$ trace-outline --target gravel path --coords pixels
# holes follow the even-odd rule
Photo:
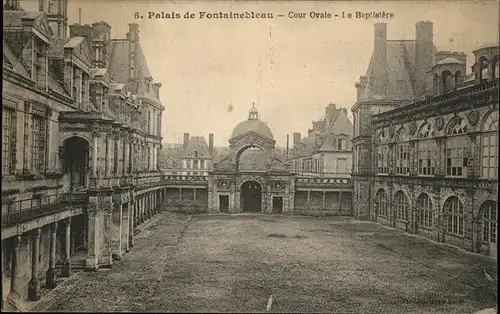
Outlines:
[[[472,254],[418,237],[405,235],[372,223],[360,222],[344,217],[321,219],[298,217],[247,215],[190,216],[170,213],[160,213],[155,216],[147,228],[137,235],[135,245],[113,269],[79,274],[53,300],[46,310],[55,311],[212,312],[319,312],[394,313],[470,313],[496,305],[496,287],[485,279],[484,270],[496,278],[496,262],[486,257]]]

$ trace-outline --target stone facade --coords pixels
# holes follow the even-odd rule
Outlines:
[[[40,287],[54,288],[58,276],[69,276],[75,270],[84,268],[90,270],[111,266],[132,246],[135,227],[151,217],[165,203],[166,193],[159,170],[157,154],[161,147],[161,115],[164,109],[159,98],[160,83],[153,83],[140,43],[138,24],[130,24],[127,39],[110,40],[110,26],[105,21],[88,25],[72,24],[69,38],[66,33],[66,1],[62,0],[47,13],[46,1],[40,1],[40,12],[23,11],[16,0],[5,2],[4,19],[4,41],[2,111],[2,230],[2,310],[23,310],[29,301],[40,299]]]
[[[371,63],[366,76],[362,76],[358,85],[358,99],[352,110],[355,118],[353,143],[355,164],[353,173],[354,197],[354,216],[360,219],[369,219],[403,231],[422,235],[437,241],[449,243],[471,251],[496,256],[497,231],[498,151],[498,45],[486,46],[473,51],[476,61],[471,75],[466,75],[466,55],[462,53],[435,51],[428,56],[429,49],[420,51],[418,47],[432,44],[432,22],[420,22],[416,24],[417,38],[411,47],[415,49],[415,65],[424,66],[426,76],[417,76],[414,72],[402,70],[391,75],[396,79],[413,81],[421,90],[406,94],[401,98],[387,87],[377,85],[376,81],[384,78],[384,70],[379,67],[377,73]],[[383,45],[394,45],[381,40],[380,31],[386,29],[378,23],[375,28],[375,51],[372,58],[373,63],[385,59],[378,50]],[[386,64],[387,69],[396,69]]]

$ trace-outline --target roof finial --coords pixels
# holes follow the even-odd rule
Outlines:
[[[81,20],[82,14],[82,9],[80,6],[78,10],[79,16],[79,22],[80,26],[82,22]]]
[[[249,111],[249,118],[247,119],[251,120],[258,119],[258,111],[255,106],[255,102],[254,101],[252,107]]]

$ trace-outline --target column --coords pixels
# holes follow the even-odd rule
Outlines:
[[[124,205],[122,209],[122,229],[121,233],[122,237],[121,243],[122,247],[122,252],[128,252],[129,250],[129,229],[130,231],[129,221],[131,206],[128,205],[132,204],[130,202],[125,204]]]
[[[136,199],[135,197],[134,208],[134,218],[133,223],[134,228],[138,225],[139,219],[139,207],[138,203],[139,201],[139,197],[137,197]]]
[[[113,204],[112,221],[112,228],[111,232],[112,240],[112,255],[114,259],[120,260],[122,256],[122,208],[122,203],[117,202]]]
[[[102,203],[102,210],[101,212],[103,216],[102,219],[103,226],[99,230],[103,232],[102,237],[102,250],[101,255],[99,260],[99,264],[103,264],[109,267],[113,265],[112,252],[112,229],[113,203],[109,201]]]
[[[50,226],[51,228],[50,249],[49,264],[49,268],[46,273],[46,288],[51,289],[55,288],[57,284],[56,283],[56,273],[55,269],[56,261],[56,256],[57,234],[57,221]]]
[[[130,147],[128,139],[125,139],[124,142],[125,142],[124,145],[124,169],[123,174],[125,175],[129,175],[130,173]]]
[[[98,154],[98,141],[99,135],[100,135],[98,130],[95,131],[94,130],[92,134],[93,136],[92,158],[92,175],[93,177],[97,177],[97,166],[98,158],[97,160]]]
[[[325,196],[326,192],[324,191],[322,191],[322,209],[324,212],[325,208],[325,202],[326,194]]]
[[[342,193],[343,192],[339,191],[339,211],[342,211]]]
[[[144,193],[142,196],[141,194],[140,205],[140,223],[143,223],[145,219],[145,198]]]
[[[71,218],[68,218],[63,222],[65,227],[64,256],[62,264],[62,268],[61,277],[69,277],[71,268],[70,257],[71,235]]]
[[[135,198],[132,198],[129,204],[130,209],[129,218],[129,236],[128,240],[129,244],[129,248],[134,246],[134,227],[136,223],[135,220],[136,201]]]
[[[182,209],[182,188],[179,188],[179,204]]]
[[[19,260],[19,252],[21,241],[21,236],[15,236],[13,246],[14,244],[11,260],[11,287],[9,297],[12,298],[19,298],[21,289],[19,286],[20,281],[19,274],[20,269]]]
[[[97,270],[99,258],[98,253],[98,249],[100,245],[101,237],[99,230],[102,228],[99,223],[100,217],[98,211],[98,205],[90,202],[87,206],[87,215],[88,219],[87,232],[87,254],[85,266],[85,269],[93,270]]]
[[[196,212],[196,190],[198,189],[194,188],[193,191],[193,212]]]
[[[111,136],[108,134],[106,137],[106,176],[111,176],[112,170],[113,166],[112,168],[113,163],[112,162],[112,158],[113,154],[111,153],[112,143]]]
[[[310,189],[308,189],[307,194],[307,208],[310,208],[310,191],[311,193]]]
[[[38,228],[34,230],[32,237],[32,255],[31,264],[32,262],[31,269],[31,279],[28,285],[28,300],[32,301],[36,301],[40,299],[40,284],[38,276],[39,262],[39,256],[40,238],[41,230],[42,229]]]
[[[122,162],[120,158],[121,153],[120,148],[120,137],[119,133],[115,133],[114,140],[114,152],[113,156],[116,156],[113,164],[114,164],[114,174],[115,176],[119,176],[121,173],[121,168]]]

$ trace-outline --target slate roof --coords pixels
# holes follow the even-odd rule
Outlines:
[[[332,111],[332,122],[328,130],[321,132],[321,130],[317,131],[313,131],[307,136],[303,138],[300,144],[292,148],[289,155],[293,158],[310,156],[317,151],[337,150],[333,140],[335,136],[342,133],[348,136],[352,136],[353,125],[352,124],[343,108],[333,108]]]
[[[51,38],[49,44],[48,54],[49,58],[59,59],[63,59],[64,57],[64,48],[66,44],[70,39],[71,38]]]
[[[183,150],[182,155],[183,158],[194,158],[195,154],[194,153],[196,150],[198,153],[198,158],[211,158],[208,146],[206,141],[204,137],[200,136],[195,136],[191,137],[186,148],[186,149]]]
[[[104,76],[107,72],[107,68],[92,68],[91,70],[90,68],[90,73],[91,79],[93,79],[98,76]]]
[[[3,43],[3,50],[4,64],[5,64],[12,70],[26,78],[30,79],[30,76],[27,70],[24,66],[19,60],[19,58],[15,55],[13,51],[8,44],[4,38]]]
[[[379,99],[402,100],[412,99],[415,95],[415,90],[413,83],[415,78],[412,72],[415,67],[415,40],[388,40],[386,43],[386,78],[385,76],[386,86],[385,95],[376,95],[371,89],[371,79],[379,79],[374,77],[373,54],[366,72],[367,83],[360,96],[360,100],[374,100]],[[437,50],[434,45],[434,54]]]
[[[138,88],[137,84],[129,84],[129,42],[125,39],[119,39],[117,40],[111,40],[109,72],[112,80],[118,83],[123,83],[127,84],[127,87],[137,93]],[[151,78],[151,73],[148,66],[146,58],[140,45],[137,45],[136,52],[137,62],[135,66],[138,71],[139,76],[143,78]]]
[[[85,41],[85,38],[83,37],[71,37],[64,46],[64,48],[74,48],[79,45],[82,41]]]
[[[35,11],[11,11],[5,10],[3,13],[3,26],[6,27],[19,27],[23,26],[22,19],[35,19],[41,15],[45,13],[41,12]]]

